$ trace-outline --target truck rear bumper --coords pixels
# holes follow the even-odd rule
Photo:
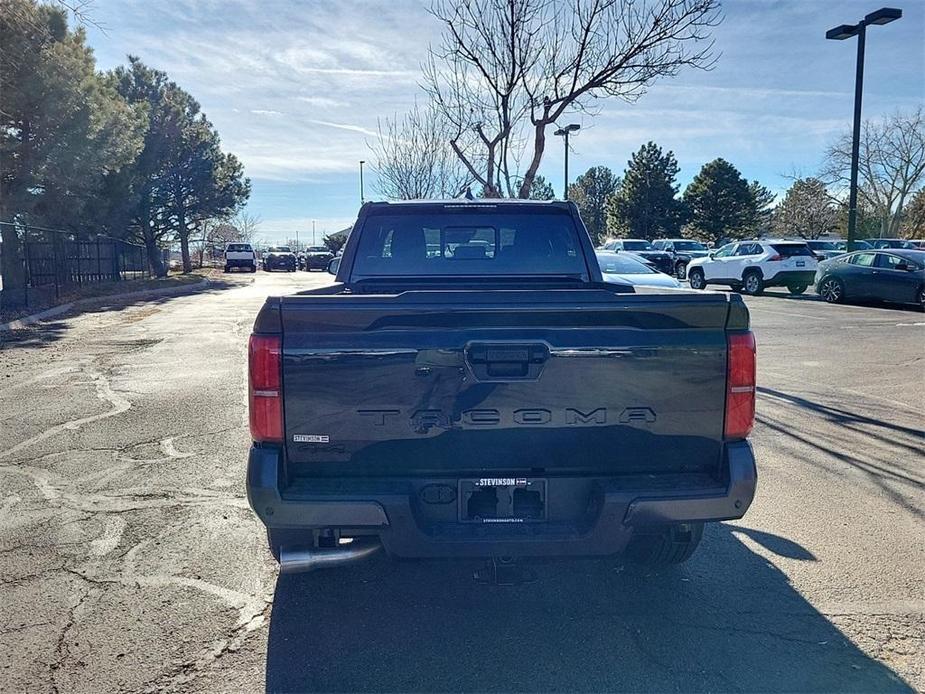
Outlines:
[[[422,488],[441,485],[441,481],[395,478],[376,480],[343,478],[336,480],[300,480],[298,485],[285,486],[282,451],[271,447],[251,447],[246,488],[251,506],[268,528],[303,536],[309,543],[315,530],[336,530],[346,536],[376,536],[389,554],[400,557],[572,556],[618,554],[625,546],[636,527],[662,524],[740,519],[751,505],[758,479],[753,454],[748,442],[736,442],[725,445],[725,469],[721,480],[692,475],[686,484],[672,486],[657,476],[582,478],[549,478],[551,491],[554,484],[565,490],[585,488],[586,511],[567,521],[484,523],[463,523],[429,517],[422,501]],[[452,480],[443,480],[444,488],[452,488]]]

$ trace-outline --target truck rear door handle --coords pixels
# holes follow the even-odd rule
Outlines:
[[[466,360],[477,379],[481,381],[537,380],[549,356],[548,346],[541,343],[512,344],[506,343],[472,343],[466,347]]]

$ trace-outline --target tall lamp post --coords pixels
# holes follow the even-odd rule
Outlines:
[[[359,178],[360,186],[361,206],[365,201],[364,195],[363,174],[363,167],[365,163],[365,160],[359,160]]]
[[[568,201],[568,167],[569,145],[569,134],[577,131],[581,128],[579,124],[570,124],[555,131],[554,136],[562,136],[564,139],[565,157],[564,162],[564,184],[563,199]]]
[[[312,245],[315,246],[317,245],[316,236],[315,237],[316,231],[316,220],[312,219]]]
[[[857,51],[853,129],[850,176],[847,251],[854,250],[856,238],[857,206],[857,186],[859,162],[859,143],[860,137],[866,30],[868,25],[884,25],[902,17],[902,9],[882,8],[869,14],[855,25],[841,25],[826,31],[826,39],[835,40],[844,40],[854,36],[858,36]]]

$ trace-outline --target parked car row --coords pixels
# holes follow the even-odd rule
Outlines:
[[[271,246],[259,256],[250,243],[230,243],[226,245],[224,256],[224,272],[229,272],[236,268],[254,272],[260,264],[264,271],[281,270],[291,272],[298,270],[326,270],[334,255],[327,247],[319,246],[308,247],[304,252],[294,253],[289,246]]]
[[[729,243],[706,257],[694,260],[689,264],[688,277],[692,289],[703,289],[710,285],[726,285],[750,295],[760,295],[766,287],[784,286],[793,294],[799,295],[812,285],[823,299],[831,304],[852,300],[872,300],[925,306],[925,250],[885,247],[843,253],[822,261],[817,260],[818,250],[813,250],[810,243],[785,240],[763,240]]]

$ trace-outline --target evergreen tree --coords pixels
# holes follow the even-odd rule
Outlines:
[[[685,219],[684,205],[676,196],[679,188],[675,180],[680,169],[671,150],[663,154],[662,149],[653,142],[649,142],[633,155],[627,166],[620,187],[611,197],[607,206],[607,229],[619,236],[650,239],[677,236]]]
[[[767,232],[770,228],[772,219],[773,211],[770,207],[777,197],[771,190],[761,185],[757,180],[753,180],[749,185],[749,191],[752,197],[753,208],[751,214],[751,220],[748,225],[750,231],[756,235]]]
[[[541,175],[537,175],[534,179],[530,191],[529,199],[536,200],[551,200],[556,198],[555,193],[551,184]]]
[[[104,174],[117,171],[133,159],[141,145],[142,116],[117,95],[111,84],[96,73],[92,51],[86,44],[84,30],[69,31],[64,11],[29,0],[4,0],[0,5],[0,87],[3,103],[0,113],[0,155],[4,161],[0,177],[0,220],[2,224],[3,307],[14,307],[24,300],[24,279],[17,225],[28,223],[44,226],[65,227],[76,232],[87,232],[104,190]]]
[[[688,207],[692,232],[701,240],[714,242],[726,238],[742,238],[749,234],[755,213],[755,199],[748,183],[734,166],[722,158],[706,163],[684,192],[684,200]]]
[[[603,241],[606,234],[607,223],[607,203],[609,198],[616,193],[620,185],[620,179],[606,166],[593,167],[577,178],[575,182],[569,186],[569,199],[575,202],[584,223],[587,228],[593,242],[596,246]]]
[[[234,156],[222,153],[218,134],[190,95],[168,79],[165,73],[149,68],[136,57],[129,56],[129,66],[117,68],[112,75],[120,92],[128,101],[144,105],[147,121],[143,149],[133,164],[118,176],[126,204],[124,214],[138,238],[146,246],[150,265],[159,276],[167,272],[161,260],[160,249],[166,239],[174,237],[180,241],[184,272],[191,269],[189,238],[206,219],[229,216],[245,202],[250,192],[250,182],[244,178],[241,164]]]

